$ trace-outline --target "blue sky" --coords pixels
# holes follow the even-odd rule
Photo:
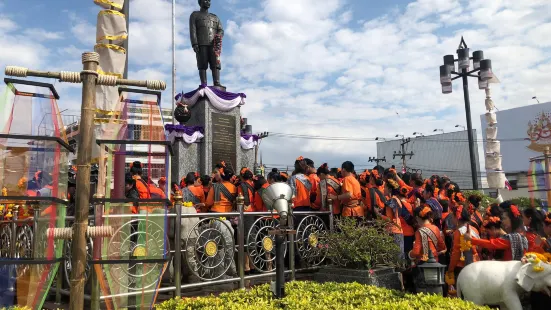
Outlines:
[[[383,1],[349,0],[212,0],[211,11],[220,17],[227,33],[224,38],[222,82],[230,91],[247,93],[248,98],[241,111],[257,131],[326,136],[369,137],[392,137],[396,134],[412,135],[415,131],[428,134],[438,127],[453,132],[455,124],[466,125],[461,85],[456,84],[452,95],[441,95],[438,72],[443,55],[454,53],[462,35],[473,50],[482,49],[491,60],[501,83],[492,86],[494,102],[500,110],[534,103],[531,98],[536,95],[542,102],[551,100],[551,61],[550,57],[551,3],[547,0],[518,1],[514,0],[389,0]],[[94,49],[96,15],[100,9],[92,0],[4,0],[0,0],[0,66],[19,65],[45,70],[81,70],[80,53]],[[171,17],[169,0],[131,0],[129,61],[130,78],[166,80],[170,86],[171,57]],[[326,161],[333,165],[349,159],[360,165],[368,165],[367,158],[376,155],[375,142],[333,141],[290,139],[272,136],[264,141],[261,148],[265,163],[289,165],[300,155],[311,157],[319,164]],[[189,44],[188,17],[197,7],[196,0],[177,0],[177,91],[190,91],[199,84],[194,56]],[[80,91],[78,85],[55,84],[62,97],[60,107],[70,109],[67,113],[79,113]],[[479,115],[484,113],[484,92],[478,90],[474,80],[470,82],[474,126],[480,129]],[[164,94],[163,106],[170,106],[171,87]]]

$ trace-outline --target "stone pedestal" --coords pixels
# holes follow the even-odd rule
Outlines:
[[[187,173],[192,172],[198,171],[200,166],[201,160],[201,146],[204,142],[200,142],[189,144],[185,143],[182,139],[178,139],[174,141],[173,147],[174,155],[171,162],[171,180],[178,183],[181,178],[185,177]]]

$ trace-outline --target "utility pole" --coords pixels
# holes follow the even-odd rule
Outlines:
[[[382,157],[384,158],[369,157],[369,162],[376,162],[377,167],[379,164],[379,162],[386,162],[386,156]]]
[[[399,152],[394,151],[393,158],[394,159],[397,157],[401,157],[402,161],[403,169],[403,171],[406,171],[407,167],[406,157],[409,156],[410,160],[414,154],[413,152],[406,153],[405,146],[412,140],[409,138],[406,139],[404,138],[401,139],[402,142],[400,143],[401,147],[401,151]]]

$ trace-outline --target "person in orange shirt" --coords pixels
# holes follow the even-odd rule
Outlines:
[[[221,213],[231,212],[234,208],[235,200],[237,196],[237,188],[230,181],[234,175],[233,169],[224,166],[226,165],[222,162],[218,171],[215,175],[216,180],[209,192],[206,201],[206,207],[210,212]]]
[[[544,229],[544,222],[545,216],[541,212],[534,208],[528,208],[523,211],[523,222],[526,229],[526,233],[525,235],[528,241],[528,252],[536,252],[541,254],[545,253],[544,245],[544,241],[541,239],[546,237]]]
[[[254,209],[254,202],[255,204],[254,196],[255,190],[254,192],[253,174],[251,170],[245,167],[243,167],[240,172],[241,182],[238,187],[238,194],[243,195],[244,199],[244,212],[251,208]]]
[[[380,217],[380,213],[384,210],[385,206],[386,198],[384,194],[384,190],[381,190],[381,185],[384,189],[384,182],[377,169],[372,169],[369,178],[369,183],[368,190],[365,201],[367,202],[366,209],[370,212],[367,216],[368,219],[375,219]]]
[[[420,203],[423,198],[424,184],[422,176],[418,173],[415,173],[411,175],[410,179],[410,183],[409,185],[413,187],[411,191],[409,192],[407,197],[410,204],[416,208],[422,205]]]
[[[416,221],[419,228],[415,234],[415,240],[413,248],[408,255],[410,259],[418,265],[419,265],[427,261],[429,257],[429,249],[434,257],[437,261],[439,254],[444,254],[447,250],[443,239],[440,233],[440,229],[431,223],[432,217],[432,211],[431,207],[426,205],[416,208],[414,211]]]
[[[200,177],[202,188],[203,188],[204,196],[207,197],[209,192],[212,185],[212,181],[211,177],[207,175],[204,175]]]
[[[204,211],[206,199],[198,172],[189,172],[185,178],[186,187],[182,189],[183,202],[192,202],[195,209],[199,212]]]
[[[310,194],[312,191],[313,185],[310,180],[307,176],[308,167],[302,155],[295,160],[295,170],[293,171],[293,175],[289,178],[288,182],[292,190],[293,196],[293,211],[311,211],[310,200]],[[299,222],[298,220],[295,222]]]
[[[142,165],[140,161],[136,161],[130,164],[130,173],[135,181],[135,187],[138,192],[139,199],[151,199],[151,195],[148,184],[142,179]],[[138,207],[133,205],[132,209],[132,213],[137,214],[138,212]],[[139,210],[147,210],[147,208],[140,207]]]
[[[471,237],[480,238],[480,235],[478,230],[470,224],[470,219],[471,215],[467,209],[463,207],[458,219],[458,227],[453,234],[452,249],[450,257],[450,261],[448,269],[449,277],[453,276],[455,280],[462,269],[469,264],[480,260],[476,247],[473,245],[467,249],[467,245],[464,240],[462,245],[462,236],[469,233]]]
[[[159,178],[158,182],[158,186],[165,194],[166,196],[166,191],[167,191],[166,187],[166,183],[167,183],[166,177],[162,176],[164,177]]]
[[[318,185],[320,181],[320,179],[317,174],[317,170],[314,163],[311,159],[305,157],[305,161],[307,165],[307,170],[306,174],[310,181],[312,185],[312,189],[310,193],[310,200],[312,210],[317,208],[315,204],[317,192]]]
[[[155,184],[151,179],[152,178],[148,178],[148,185],[149,191],[151,195],[151,198],[156,199],[166,199],[166,195],[162,189],[158,188]]]
[[[361,202],[363,204],[365,217],[368,218],[371,213],[372,215],[372,211],[370,208],[369,199],[370,201],[369,190],[370,185],[369,182],[369,178],[370,174],[368,170],[366,169],[365,171],[360,174],[358,180],[360,184],[361,190],[362,199]]]
[[[513,205],[510,201],[506,201],[500,204],[500,207],[503,211],[501,221],[501,225],[506,234],[498,238],[488,240],[471,238],[470,235],[465,235],[464,238],[471,241],[473,245],[492,250],[504,250],[502,261],[521,260],[528,248],[528,241],[524,234],[524,229],[522,219],[522,215],[517,206]]]
[[[314,204],[314,209],[325,211],[329,211],[329,206],[326,202],[330,195],[339,195],[341,192],[341,185],[338,180],[334,177],[330,175],[330,171],[326,162],[317,169],[317,174],[320,180],[316,192],[316,200]],[[338,216],[341,212],[339,201],[333,201],[332,204],[333,214]]]
[[[551,213],[547,213],[544,219],[544,231],[546,235],[546,241],[544,245],[544,247],[546,250],[546,252],[551,253]]]
[[[392,234],[396,243],[400,248],[402,254],[404,251],[404,247],[403,232],[401,224],[400,215],[402,208],[402,204],[398,195],[400,191],[399,184],[393,179],[388,179],[386,183],[387,188],[390,196],[391,196],[390,200],[385,205],[381,217],[383,220],[388,221],[388,225],[386,227],[388,233]]]
[[[399,191],[397,192],[396,196],[400,201],[402,206],[400,214],[400,220],[403,233],[404,245],[404,253],[406,254],[410,252],[413,248],[413,244],[415,239],[414,218],[414,209],[407,199],[406,196],[409,191],[408,187],[400,187]]]
[[[480,205],[480,203],[482,199],[481,195],[476,194],[468,196],[468,200],[470,204],[469,209],[471,213],[471,224],[477,228],[479,230],[481,229],[483,222],[483,218],[478,209]]]
[[[328,195],[333,201],[337,200],[341,203],[343,207],[341,215],[344,217],[353,217],[359,220],[363,219],[364,215],[364,208],[360,205],[361,195],[361,190],[360,185],[358,181],[354,176],[354,165],[351,161],[346,161],[341,165],[342,169],[343,181],[340,195]]]

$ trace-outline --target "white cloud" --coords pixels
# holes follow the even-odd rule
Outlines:
[[[240,78],[249,103],[242,109],[255,130],[330,136],[372,137],[379,136],[388,137],[400,132],[410,136],[415,131],[430,134],[436,128],[443,128],[448,131],[455,130],[455,124],[464,125],[465,120],[462,88],[458,80],[451,95],[442,95],[438,81],[438,68],[445,54],[454,54],[462,34],[472,50],[483,49],[487,58],[491,58],[496,73],[503,83],[493,86],[493,99],[501,109],[532,103],[529,99],[535,92],[540,97],[551,97],[551,92],[545,84],[551,77],[546,40],[549,16],[538,13],[549,4],[545,1],[524,2],[508,1],[475,1],[467,3],[454,0],[421,0],[413,2],[400,14],[389,16],[380,16],[363,23],[361,28],[339,25],[346,14],[342,1],[328,1],[327,5],[317,6],[309,1],[295,1],[291,4],[273,0],[265,0],[263,4],[265,19],[231,22],[228,33],[234,41],[233,52],[228,58],[233,71],[231,76]],[[287,139],[270,137],[262,144],[265,162],[290,163],[299,154],[342,159],[375,156],[375,143],[361,142]],[[473,125],[479,129],[479,115],[484,113],[484,92],[479,90],[475,79],[470,79],[470,93]],[[266,84],[275,83],[276,87],[259,87]]]
[[[37,28],[28,28],[30,29],[25,29],[24,34],[29,37],[31,37],[38,41],[57,40],[59,40],[63,38],[63,34],[60,32],[50,32],[43,29]]]

